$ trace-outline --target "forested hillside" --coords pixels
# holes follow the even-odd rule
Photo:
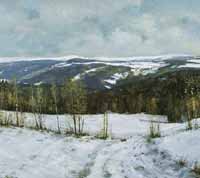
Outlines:
[[[180,121],[200,116],[200,70],[183,69],[185,70],[167,72],[159,75],[154,75],[147,77],[139,77],[130,78],[120,85],[110,90],[92,91],[87,89],[82,82],[72,80],[71,83],[77,83],[83,90],[79,92],[86,92],[86,97],[84,103],[86,107],[84,113],[104,113],[105,111],[109,111],[121,113],[138,113],[143,112],[153,114],[167,115],[169,120],[173,122],[176,121]],[[39,106],[42,113],[55,113],[55,106],[54,97],[56,94],[56,104],[58,109],[58,113],[68,113],[69,111],[67,105],[69,101],[67,97],[69,90],[69,80],[68,80],[62,85],[51,85],[45,84],[36,86],[34,85],[25,85],[19,84],[15,81],[10,82],[2,81],[0,85],[0,105],[1,109],[16,110],[16,106],[19,111],[26,111],[33,112],[33,105],[35,108],[35,112]]]

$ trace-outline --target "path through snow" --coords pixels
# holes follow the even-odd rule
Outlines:
[[[123,142],[113,143],[109,146],[104,147],[98,150],[95,154],[95,159],[92,160],[92,164],[90,165],[88,174],[84,176],[80,176],[76,178],[81,178],[111,178],[132,178],[134,177],[141,178],[188,178],[193,176],[189,174],[189,168],[182,168],[177,165],[176,161],[172,159],[172,157],[166,152],[158,150],[157,146],[153,143],[148,145],[143,137],[139,136],[135,136],[127,141],[128,142]]]

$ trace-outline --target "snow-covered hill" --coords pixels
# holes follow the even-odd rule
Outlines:
[[[200,58],[186,55],[164,55],[166,56],[141,57],[119,58],[107,58],[103,57],[99,58],[87,58],[75,56],[71,56],[56,58],[12,58],[6,60],[10,62],[7,62],[0,63],[0,79],[9,80],[15,78],[21,83],[37,84],[40,83],[42,84],[55,82],[61,84],[67,79],[71,78],[75,80],[82,80],[89,88],[94,89],[110,89],[118,85],[119,82],[135,76],[146,76],[155,74],[164,71],[179,70],[183,70],[186,68],[191,70],[200,68]],[[1,59],[4,61],[6,59]]]
[[[141,114],[131,115],[109,114],[109,133],[113,135],[115,139],[102,140],[96,139],[90,136],[80,138],[76,138],[68,136],[36,131],[23,128],[0,128],[0,177],[4,178],[7,176],[18,178],[57,178],[123,178],[131,178],[135,177],[142,178],[191,178],[195,177],[191,170],[193,165],[196,161],[200,161],[200,157],[199,153],[200,145],[200,130],[186,131],[186,123],[178,124],[172,124],[166,123],[166,117]],[[86,130],[92,135],[100,131],[103,120],[103,115],[87,115],[85,119]],[[148,143],[145,137],[148,135],[150,123],[149,120],[161,121],[160,127],[162,137],[156,139],[152,142]],[[45,115],[44,121],[48,129],[56,129],[56,116]],[[72,122],[65,116],[60,116],[62,128],[68,125],[66,121]],[[33,116],[26,114],[26,125],[34,122]],[[181,160],[185,160],[185,165],[181,165]],[[127,138],[127,140],[121,140],[117,138]]]
[[[163,60],[175,58],[181,58],[186,57],[186,58],[190,57],[194,57],[192,55],[182,54],[175,54],[173,55],[167,55],[149,56],[141,56],[123,57],[87,57],[75,55],[62,56],[58,57],[0,57],[0,63],[11,62],[27,61],[44,60],[52,60],[63,61],[67,61],[73,59],[93,60],[102,61],[121,61],[138,60],[151,60],[158,59]]]

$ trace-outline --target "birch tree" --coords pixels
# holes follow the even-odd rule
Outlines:
[[[73,124],[74,130],[75,135],[79,135],[83,133],[84,121],[83,117],[82,119],[82,114],[86,114],[85,113],[87,109],[87,93],[85,87],[80,82],[72,80],[68,80],[65,87],[66,97],[65,96],[66,104],[66,109],[69,114],[71,114],[73,120]]]
[[[20,124],[18,110],[19,105],[18,98],[18,90],[17,83],[16,79],[14,79],[12,84],[13,86],[13,103],[15,108],[16,122],[16,126],[19,126]]]
[[[42,112],[43,98],[43,91],[42,87],[38,86],[36,90],[36,99],[37,103],[36,101],[37,105],[37,111],[38,121],[39,129],[43,130],[44,129],[43,126]]]
[[[58,112],[58,104],[57,101],[58,103],[57,98],[58,93],[57,95],[57,89],[55,84],[52,84],[51,88],[51,92],[53,99],[54,110],[56,114],[57,124],[58,133],[61,133],[60,124]]]
[[[30,102],[29,100],[30,108],[30,109],[34,117],[35,121],[35,125],[36,129],[39,129],[39,123],[38,125],[36,110],[37,112],[36,105],[37,105],[36,100],[34,94],[34,90],[32,85],[31,84],[30,91],[31,92],[29,92],[31,96],[30,97]]]

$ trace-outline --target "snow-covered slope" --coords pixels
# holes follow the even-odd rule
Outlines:
[[[161,148],[166,150],[172,155],[178,159],[181,160],[181,159],[189,162],[190,163],[195,163],[195,161],[196,161],[200,162],[200,130],[194,130],[192,131],[187,131],[176,134],[165,138],[160,142],[160,146]]]
[[[82,140],[77,139],[54,136],[49,134],[26,130],[18,129],[0,129],[0,142],[1,146],[0,151],[0,177],[11,176],[21,178],[58,178],[73,178],[77,177],[79,172],[85,167],[87,163],[90,159],[90,154],[96,150],[99,147],[101,143],[100,141],[88,141],[88,139]]]
[[[109,114],[109,133],[112,133],[115,138],[122,138],[126,137],[128,139],[122,141],[118,139],[99,140],[92,137],[75,138],[68,136],[30,130],[21,128],[0,128],[0,177],[10,176],[20,178],[57,178],[110,178],[131,178],[135,177],[140,178],[193,178],[194,176],[190,170],[192,165],[195,161],[200,161],[199,148],[200,150],[199,135],[199,130],[189,131],[185,131],[186,123],[178,124],[172,124],[166,123],[166,117],[141,114],[131,115]],[[101,129],[102,123],[102,115],[90,115],[85,116],[86,122],[86,130],[91,134],[97,133]],[[161,135],[164,136],[155,140],[149,144],[145,138],[149,131],[150,121],[161,121]],[[55,116],[51,116],[45,115],[44,120],[47,128],[52,129],[56,128],[56,120]],[[68,125],[67,121],[71,122],[68,117],[60,116],[63,130]],[[184,156],[190,164],[181,167],[177,162]],[[34,122],[31,114],[26,114],[26,126]]]
[[[168,55],[149,56],[141,56],[123,57],[89,57],[74,55],[63,56],[57,57],[51,57],[53,56],[45,57],[0,57],[0,63],[11,62],[27,61],[44,60],[50,60],[65,61],[73,59],[82,59],[91,60],[89,59],[104,61],[116,61],[139,60],[144,60],[148,59],[149,60],[160,59],[164,60],[169,59],[181,57],[192,57],[192,55],[182,54],[171,54],[173,55],[168,54]]]
[[[0,64],[0,79],[11,80],[15,78],[22,83],[36,84],[41,83],[56,83],[62,84],[65,80],[70,78],[83,81],[89,88],[97,90],[108,88],[112,89],[113,87],[118,85],[122,80],[124,81],[128,79],[128,78],[152,75],[164,71],[171,71],[182,70],[188,67],[190,70],[199,68],[200,58],[186,55],[166,55],[164,56],[150,56],[140,57],[118,58],[108,58],[104,57],[96,58],[88,58],[76,56],[70,56],[55,58],[14,58],[3,60],[4,62]]]

